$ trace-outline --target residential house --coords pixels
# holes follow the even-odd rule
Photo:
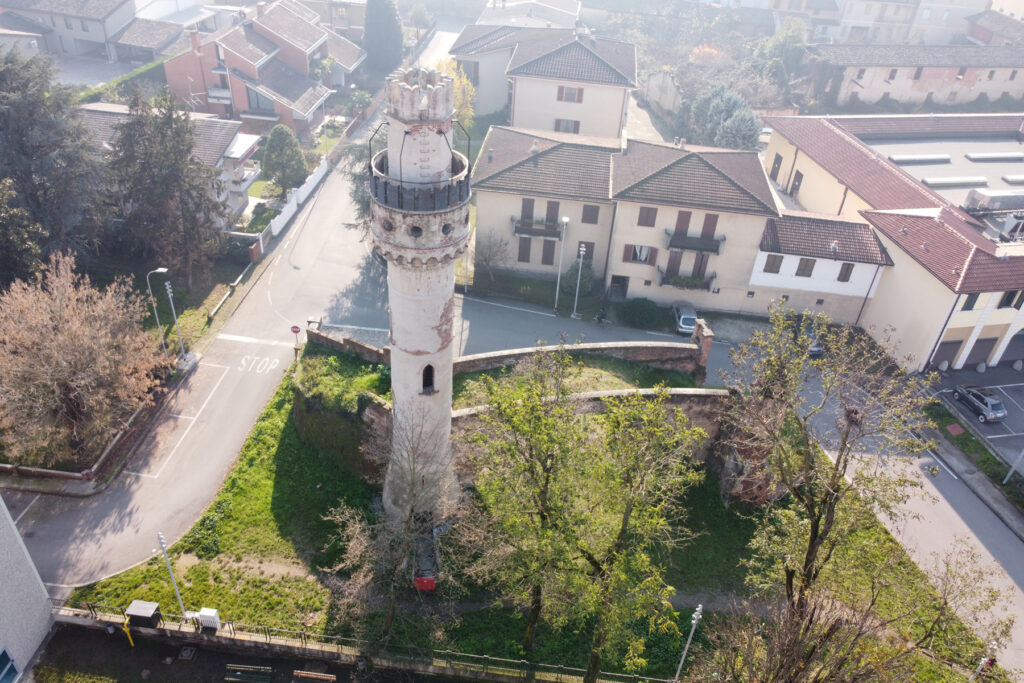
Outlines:
[[[124,61],[142,64],[150,63],[160,57],[178,53],[187,48],[188,40],[183,33],[183,27],[179,24],[171,22],[139,18],[135,18],[112,39],[116,49],[119,61]]]
[[[29,666],[51,627],[51,606],[48,593],[44,585],[4,502],[0,499],[0,576],[4,577],[0,584],[0,681],[16,681],[29,671]]]
[[[332,91],[331,86],[340,87],[365,58],[365,51],[341,36],[319,25],[319,15],[292,0],[279,0],[271,5],[259,4],[255,16],[206,37],[191,33],[191,49],[164,63],[168,85],[173,93],[195,111],[241,119],[247,132],[265,132],[279,122],[289,126],[302,138],[309,137],[322,120],[324,103]],[[330,63],[329,73],[322,73]]]
[[[907,41],[918,0],[846,0],[841,5],[838,20],[839,24],[837,39],[844,43],[867,44],[901,44]]]
[[[216,170],[223,186],[223,193],[219,198],[225,202],[229,216],[239,216],[247,206],[249,188],[259,175],[260,169],[259,163],[251,158],[258,147],[259,136],[240,132],[241,122],[220,119],[208,114],[191,113],[194,129],[194,156],[204,164]],[[117,126],[129,120],[129,108],[124,105],[100,103],[82,105],[79,109],[89,143],[101,156],[113,149],[118,133]]]
[[[498,266],[533,275],[553,278],[577,257],[581,246],[595,273],[602,279],[608,268],[610,242],[615,208],[608,191],[612,154],[620,149],[620,140],[613,138],[596,138],[546,131],[534,131],[491,126],[473,170],[473,188],[476,207],[476,247],[478,259],[485,254],[483,265],[492,269]]]
[[[593,137],[619,137],[624,129],[629,94],[636,86],[636,49],[632,44],[594,36],[585,30],[516,28],[474,25],[465,27],[449,51],[477,89],[475,106],[478,115],[492,114],[508,107],[512,127],[573,133]]]
[[[316,11],[320,18],[321,25],[331,29],[340,35],[352,40],[361,42],[365,29],[366,7],[366,0],[302,0],[302,4],[308,8]]]
[[[751,272],[768,218],[779,216],[777,203],[755,153],[707,148],[692,148],[630,140],[611,159],[610,197],[616,205],[606,282],[613,297],[644,297],[665,305],[684,298],[699,308],[739,311],[765,311],[768,301],[749,297]]]
[[[1024,22],[1006,14],[993,10],[985,10],[985,11],[965,17],[968,24],[967,39],[973,43],[980,45],[993,46],[1024,46]]]
[[[578,26],[581,6],[580,0],[490,0],[475,23],[482,25],[571,29]]]
[[[911,44],[932,45],[944,45],[961,43],[969,25],[967,18],[988,8],[988,0],[919,0],[914,10],[914,14],[906,38]]]
[[[21,55],[30,57],[38,53],[46,44],[46,35],[52,32],[51,28],[40,25],[13,12],[0,10],[0,54],[16,48]]]
[[[971,45],[922,46],[900,45],[815,45],[808,48],[805,59],[811,72],[815,96],[831,104],[842,106],[857,102],[874,103],[884,99],[907,104],[918,104],[930,101],[939,104],[964,104],[983,96],[991,100],[1007,97],[1017,99],[1024,97],[1024,47],[1003,46],[995,47]]]
[[[119,58],[114,38],[134,17],[134,0],[0,0],[0,7],[31,21],[37,26],[51,29],[45,33],[47,50],[62,54],[100,56],[114,62]]]
[[[771,0],[771,7],[774,11],[776,26],[781,27],[788,17],[792,17],[801,21],[806,27],[806,40],[811,43],[832,41],[838,37],[840,8],[835,0]]]
[[[561,133],[492,126],[473,170],[474,197],[477,205],[476,246],[479,272],[500,269],[551,279],[566,271],[581,251],[613,299],[644,297],[665,305],[686,299],[699,309],[765,313],[773,300],[784,300],[802,308],[834,311],[837,318],[853,322],[872,293],[880,268],[890,265],[864,219],[844,220],[792,212],[781,213],[756,153],[580,136]]]
[[[1024,194],[1016,188],[1024,154],[1014,151],[1023,140],[1024,116],[998,115],[830,117],[768,117],[764,123],[774,129],[764,159],[770,178],[809,211],[868,222],[894,265],[883,269],[859,322],[867,328],[895,328],[902,353],[911,355],[911,369],[951,366],[957,368],[978,363],[1005,364],[1024,359],[1024,259],[1024,222],[1014,217],[1024,206]]]

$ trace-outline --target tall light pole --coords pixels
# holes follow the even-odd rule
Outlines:
[[[164,538],[161,532],[157,532],[157,536],[159,545],[164,557],[174,591],[178,601],[181,612],[181,617],[186,618],[185,610],[171,566],[167,552]]]
[[[154,316],[165,357],[168,350],[162,329],[158,318],[156,301],[153,295],[149,279],[152,274],[163,274],[167,272],[167,268],[163,267],[159,267],[146,274],[147,289],[151,303],[153,308]]]
[[[677,682],[679,681],[679,677],[693,637],[696,627],[700,620],[702,615],[702,604],[699,604],[692,616],[691,621],[691,629],[680,659],[675,676],[673,680]]]
[[[179,326],[173,301],[173,293],[170,281],[165,281],[165,286],[169,301],[180,347],[180,353],[182,358],[184,358],[186,354],[184,348]]]
[[[583,263],[583,260],[586,254],[586,245],[582,243],[579,245],[578,258],[578,269],[573,311],[571,317],[579,320],[580,316],[577,312],[577,308]]]
[[[563,216],[560,221],[561,225],[559,256],[559,263],[556,278],[556,287],[554,305],[554,311],[557,312],[560,286],[560,280],[562,269],[564,250],[564,244],[565,234],[569,221],[569,217]]]

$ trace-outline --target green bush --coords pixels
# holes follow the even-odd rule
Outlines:
[[[562,281],[565,284],[566,292],[570,295],[576,296],[577,276],[579,273],[579,287],[581,296],[588,296],[592,291],[596,281],[591,262],[587,261],[582,261],[583,264],[581,272],[579,265],[581,261],[578,257],[566,271],[563,276]]]
[[[663,326],[664,318],[663,312],[652,300],[645,298],[634,298],[621,303],[617,309],[619,320],[629,326],[641,329],[656,329]]]
[[[262,232],[276,216],[280,214],[279,210],[269,208],[266,204],[262,203],[254,207],[252,217],[249,223],[246,227],[245,232],[256,233]]]

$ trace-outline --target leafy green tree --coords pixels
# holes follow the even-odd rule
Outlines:
[[[0,290],[16,278],[27,279],[38,270],[40,263],[40,245],[46,240],[46,233],[40,225],[33,221],[28,211],[14,206],[15,194],[13,182],[8,178],[0,179]]]
[[[689,140],[701,144],[717,144],[717,139],[721,131],[724,140],[752,143],[739,148],[748,149],[756,148],[758,127],[756,117],[742,96],[722,84],[717,84],[704,91],[692,102],[685,120],[686,132]],[[725,125],[732,120],[728,127]]]
[[[151,334],[143,330],[140,322],[147,316],[147,305],[126,280],[119,279],[102,291],[92,286],[88,278],[74,273],[74,257],[55,253],[31,281],[16,280],[0,296],[0,435],[6,456],[18,464],[47,466],[61,460],[87,466],[136,409],[150,401],[158,370],[167,365]]]
[[[309,173],[301,147],[293,131],[288,127],[282,124],[277,124],[270,132],[263,153],[262,166],[263,172],[272,182],[285,189],[290,189],[302,185]]]
[[[402,62],[403,49],[403,37],[400,17],[394,0],[367,0],[363,46],[367,53],[367,62],[370,69],[379,73],[388,74]]]
[[[471,459],[477,471],[476,487],[481,501],[493,524],[494,543],[488,545],[474,571],[496,583],[502,594],[529,609],[522,647],[531,651],[543,609],[549,623],[563,623],[574,611],[575,588],[571,580],[579,575],[569,570],[579,557],[574,548],[576,530],[585,525],[586,510],[579,505],[583,483],[580,477],[586,462],[587,431],[569,386],[580,370],[564,349],[554,353],[537,355],[519,365],[515,373],[503,376],[500,380],[485,378],[489,409],[481,415],[482,424]]]
[[[475,93],[475,88],[466,76],[464,72],[453,59],[448,59],[437,65],[438,70],[453,77],[454,93],[454,104],[456,120],[468,131],[473,128],[475,113],[474,109]]]
[[[596,280],[591,261],[582,260],[577,257],[564,274],[562,280],[565,284],[565,291],[570,296],[576,296],[577,280],[579,281],[579,294],[584,297],[593,290]],[[582,264],[582,272],[579,272]]]
[[[787,17],[780,30],[759,42],[754,52],[754,61],[759,64],[763,73],[773,79],[785,92],[789,93],[789,83],[800,70],[806,47],[804,38],[805,28],[804,23],[794,17]]]
[[[173,96],[165,90],[151,106],[136,94],[131,103],[129,120],[120,125],[109,164],[114,181],[114,191],[120,204],[131,250],[145,258],[157,258],[184,273],[187,288],[191,290],[196,269],[206,269],[216,248],[219,228],[224,219],[223,188],[216,171],[194,156],[194,126],[188,114],[177,109]]]
[[[72,89],[57,83],[54,64],[49,56],[42,54],[26,58],[13,49],[0,54],[0,178],[10,178],[14,195],[8,200],[11,207],[26,209],[32,222],[42,226],[43,232],[35,235],[45,241],[39,245],[44,253],[65,248],[83,249],[95,244],[102,187],[99,161],[89,151],[83,129],[78,119]]]
[[[670,599],[675,590],[665,582],[664,569],[654,558],[654,549],[677,546],[687,532],[677,513],[678,496],[700,480],[693,457],[697,445],[708,436],[702,429],[689,426],[687,417],[668,405],[668,390],[660,386],[651,397],[637,393],[604,401],[606,411],[600,420],[604,437],[603,446],[594,453],[582,497],[589,501],[591,512],[576,544],[587,568],[586,581],[582,582],[579,603],[595,620],[584,683],[596,682],[604,656],[625,643],[627,666],[635,670],[645,667],[645,638],[633,634],[632,623],[646,620],[652,630],[676,631]]]
[[[732,149],[753,150],[757,148],[759,140],[761,124],[751,109],[747,108],[736,111],[722,123],[715,135],[714,142],[716,146]]]

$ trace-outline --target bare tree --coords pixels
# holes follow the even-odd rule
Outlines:
[[[778,308],[772,310],[770,330],[756,333],[733,352],[734,369],[729,378],[735,400],[722,417],[729,428],[729,439],[740,457],[756,455],[753,464],[772,486],[781,486],[792,502],[773,511],[761,527],[759,555],[769,560],[758,580],[767,585],[782,582],[790,609],[804,610],[807,595],[840,546],[877,513],[897,517],[915,482],[884,467],[885,457],[918,454],[929,446],[914,433],[927,422],[923,410],[929,399],[924,390],[931,378],[910,375],[891,359],[895,346],[887,334],[879,343],[847,326],[834,328],[824,316],[808,317],[809,323]],[[825,348],[821,358],[811,357],[813,339],[818,338]]]
[[[486,269],[489,279],[493,282],[495,278],[495,270],[499,269],[509,262],[511,243],[509,239],[491,234],[481,236],[478,230],[475,246],[474,257],[477,266]]]
[[[134,292],[126,280],[119,279],[102,291],[92,286],[88,277],[74,273],[74,258],[55,253],[31,282],[17,280],[0,297],[0,432],[6,455],[14,462],[42,466],[70,458],[82,463],[98,453],[107,439],[124,426],[128,416],[151,399],[157,373],[167,365],[151,335],[144,332],[140,324],[147,310],[144,300]]]

